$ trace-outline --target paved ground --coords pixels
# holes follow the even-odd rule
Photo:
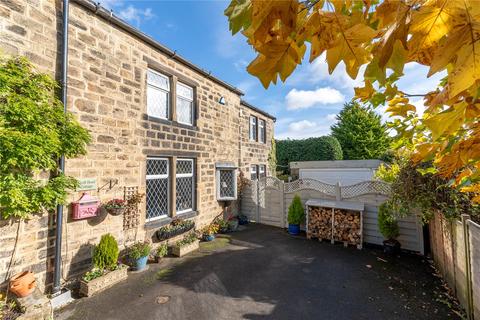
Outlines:
[[[257,225],[249,225],[246,230],[231,234],[231,239],[221,238],[212,243],[205,243],[200,251],[185,258],[170,258],[159,264],[151,264],[149,270],[139,274],[130,274],[128,280],[92,298],[83,298],[70,305],[56,315],[55,319],[121,320],[144,319],[370,319],[457,319],[444,302],[440,281],[432,275],[428,263],[419,256],[404,254],[395,259],[384,257],[380,251],[375,249],[360,250],[292,237],[279,229]]]

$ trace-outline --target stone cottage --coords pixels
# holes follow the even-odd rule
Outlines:
[[[94,218],[77,220],[72,219],[70,206],[66,206],[63,224],[62,259],[62,278],[66,280],[77,276],[90,266],[91,249],[104,233],[112,233],[122,247],[138,240],[150,239],[155,230],[171,221],[175,217],[195,219],[197,226],[205,225],[222,212],[226,200],[234,198],[236,176],[242,171],[246,177],[255,179],[270,172],[268,161],[274,130],[275,117],[241,100],[242,92],[193,64],[89,0],[70,0],[68,76],[68,109],[91,134],[93,139],[85,157],[66,160],[66,174],[79,178],[82,189],[70,195],[69,202],[77,201],[84,192],[104,202],[114,198],[124,198],[136,192],[145,194],[136,216],[130,217],[101,214]],[[62,5],[60,0],[0,0],[0,49],[4,54],[27,56],[39,70],[58,78],[60,63]],[[55,217],[44,215],[24,222],[0,221],[0,283],[6,284],[7,276],[23,270],[31,270],[36,273],[40,287],[47,290],[52,282],[53,261],[55,241]]]

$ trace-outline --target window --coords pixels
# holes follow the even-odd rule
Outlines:
[[[170,88],[170,81],[169,77],[152,70],[148,70],[147,77],[147,115],[158,118],[169,119]]]
[[[148,221],[159,219],[168,215],[169,209],[169,160],[165,158],[147,158],[146,171],[146,217]]]
[[[193,88],[177,81],[176,88],[176,111],[177,121],[184,124],[193,125],[194,114],[193,99],[194,95],[193,92]]]
[[[187,212],[193,210],[194,196],[194,159],[177,159],[176,164],[176,214]]]
[[[251,165],[251,180],[257,180],[258,176],[257,175],[257,166],[255,165]]]
[[[263,143],[266,143],[266,131],[265,120],[260,119],[259,122],[259,141]]]
[[[222,163],[216,165],[217,195],[217,200],[221,201],[225,201],[234,200],[237,198],[237,183],[236,168],[233,164],[229,163]]]
[[[250,140],[255,141],[257,141],[257,118],[254,116],[250,116],[250,131],[249,129]]]
[[[263,178],[266,177],[266,165],[259,165],[259,178]]]

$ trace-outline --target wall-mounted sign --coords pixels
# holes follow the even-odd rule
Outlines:
[[[78,179],[79,183],[79,187],[75,190],[77,191],[97,190],[97,182],[96,178],[81,178],[83,179]]]

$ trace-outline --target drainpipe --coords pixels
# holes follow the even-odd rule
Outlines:
[[[68,32],[69,10],[69,0],[63,0],[63,20],[62,24],[63,28],[62,39],[62,58],[61,81],[62,89],[61,94],[61,98],[64,108],[64,113],[67,113],[67,81],[68,59]],[[59,204],[57,206],[56,220],[55,245],[54,276],[53,293],[59,293],[61,286],[60,282],[61,278],[61,251],[62,239],[63,205]],[[63,154],[59,160],[59,171],[64,174],[65,166],[65,157]]]

